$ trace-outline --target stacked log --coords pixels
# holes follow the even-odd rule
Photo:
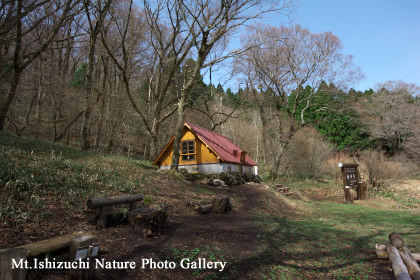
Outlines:
[[[164,232],[165,225],[167,218],[167,213],[163,209],[151,208],[138,208],[129,212],[128,217],[129,222],[134,228],[139,230],[145,237],[149,237],[155,235],[163,234]]]
[[[387,259],[391,260],[392,264],[392,268],[394,275],[397,280],[420,280],[420,268],[417,262],[420,262],[420,254],[412,254],[409,250],[404,244],[404,241],[402,236],[394,232],[389,235],[389,240],[390,242],[385,245],[380,244],[376,244],[375,248],[378,259]]]
[[[212,212],[218,214],[224,214],[228,211],[232,211],[232,206],[230,202],[230,198],[228,195],[222,194],[217,194],[212,198],[212,202],[211,204],[201,205],[198,204],[193,202],[187,202],[186,207],[192,208],[196,211],[201,214],[206,214]]]
[[[216,194],[213,199],[212,202],[212,211],[219,214],[223,214],[228,211],[232,210],[232,205],[231,205],[229,196],[224,194]]]

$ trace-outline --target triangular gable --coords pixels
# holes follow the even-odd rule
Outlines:
[[[152,166],[153,165],[157,165],[157,163],[159,160],[164,154],[169,147],[174,141],[175,136],[173,136],[162,150],[160,153],[153,162]]]
[[[208,146],[210,150],[214,152],[222,161],[226,162],[239,164],[243,164],[240,159],[242,150],[237,146],[228,138],[215,132],[211,131],[190,123],[185,123],[186,126],[198,136],[200,140]],[[246,153],[244,164],[252,166],[258,166]],[[236,151],[236,155],[234,155],[234,151]]]
[[[183,127],[186,127],[211,151],[222,161],[231,163],[242,164],[240,158],[242,150],[237,146],[228,138],[224,136],[200,127],[196,125],[189,123],[185,122]],[[153,165],[157,165],[157,163],[167,150],[173,142],[175,137],[173,136],[164,148],[153,162]],[[246,153],[244,164],[251,166],[255,166],[257,165]],[[236,155],[235,155],[234,151],[236,151]]]

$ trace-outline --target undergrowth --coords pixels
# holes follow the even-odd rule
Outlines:
[[[76,149],[36,139],[26,139],[3,133],[0,136],[0,197],[2,202],[0,206],[0,223],[23,223],[29,221],[35,216],[43,217],[55,214],[49,207],[50,202],[65,208],[70,208],[80,211],[85,208],[86,199],[95,196],[103,196],[124,193],[128,194],[138,192],[154,172],[154,167],[145,161],[135,160],[89,152],[82,152]]]

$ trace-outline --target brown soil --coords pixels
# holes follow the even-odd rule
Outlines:
[[[187,201],[183,200],[183,193],[179,192],[171,194],[170,206],[177,202],[178,207],[171,206],[165,234],[155,238],[144,238],[141,233],[136,231],[128,224],[111,227],[99,230],[90,221],[97,211],[86,211],[81,214],[73,214],[67,213],[62,209],[57,209],[56,215],[52,221],[47,219],[36,221],[32,224],[22,225],[16,227],[0,228],[0,248],[12,247],[54,237],[62,233],[72,232],[81,230],[91,232],[95,237],[94,242],[100,244],[101,251],[99,257],[109,261],[134,261],[137,265],[136,269],[122,270],[99,270],[100,279],[198,279],[192,275],[191,270],[175,269],[141,269],[142,259],[151,258],[156,261],[163,257],[160,253],[176,248],[180,250],[200,248],[207,245],[222,249],[228,263],[225,271],[234,270],[237,279],[247,279],[252,275],[258,275],[258,271],[254,271],[254,264],[258,255],[257,233],[254,224],[255,210],[257,206],[268,214],[285,216],[289,218],[299,216],[299,209],[294,203],[273,192],[264,185],[254,184],[248,184],[244,186],[236,186],[229,190],[217,190],[207,186],[199,185],[210,193],[205,192],[203,196],[210,196],[214,193],[222,193],[229,194],[234,202],[232,211],[224,215],[212,214],[200,215],[184,206]],[[68,271],[30,271],[27,279],[68,279]],[[377,272],[381,279],[388,279],[390,272],[386,271],[387,265],[377,265]],[[329,196],[324,193],[314,193],[310,199],[322,200]],[[175,187],[171,184],[167,186],[168,193]],[[197,186],[196,183],[189,186]]]

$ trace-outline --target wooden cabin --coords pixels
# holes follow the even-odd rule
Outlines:
[[[181,139],[179,165],[179,169],[183,168],[190,172],[197,172],[211,174],[217,174],[223,172],[235,172],[253,174],[257,175],[258,172],[257,165],[247,154],[226,137],[193,124],[185,122],[183,129],[183,135]],[[160,170],[165,170],[170,169],[172,161],[174,136],[168,143],[153,162],[154,165],[158,166]]]

